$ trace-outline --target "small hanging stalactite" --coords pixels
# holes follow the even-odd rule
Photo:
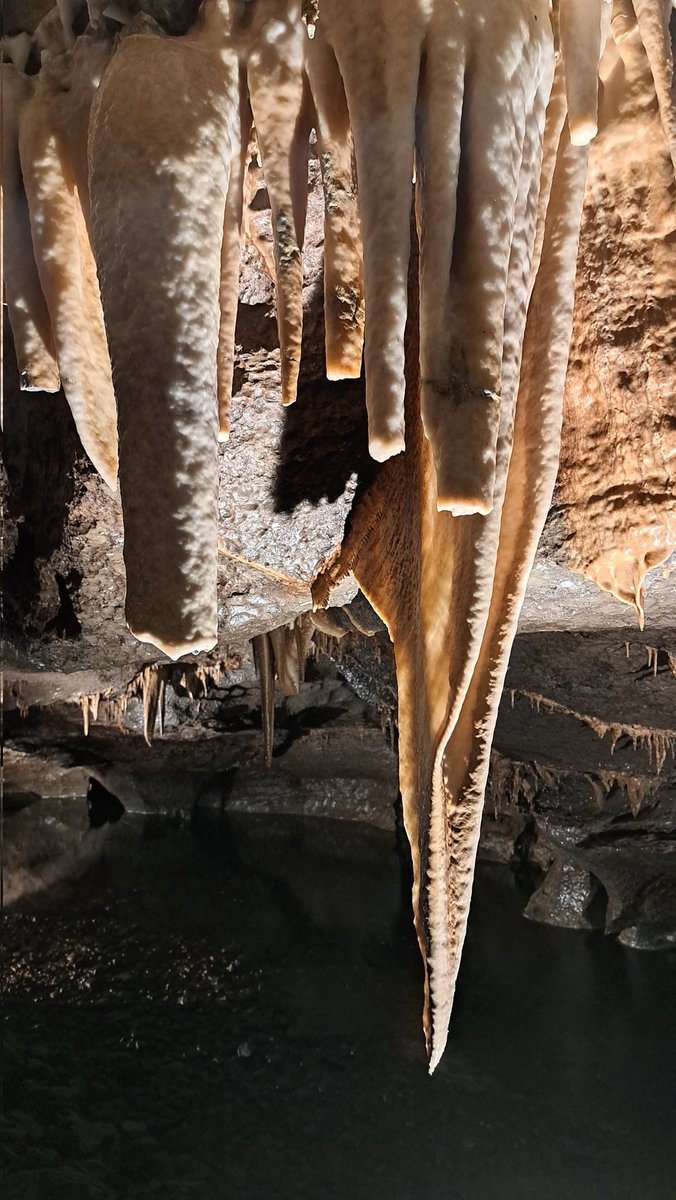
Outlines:
[[[147,745],[151,746],[157,728],[161,737],[165,730],[165,705],[167,684],[176,690],[183,688],[191,699],[204,700],[210,687],[217,686],[223,674],[240,665],[239,657],[226,650],[226,658],[212,663],[199,664],[193,663],[160,663],[148,664],[128,683],[121,695],[113,696],[112,690],[84,695],[78,698],[82,713],[84,735],[88,737],[92,721],[97,722],[102,703],[104,707],[103,715],[107,724],[114,723],[121,727],[130,702],[140,699],[143,710],[143,735]]]

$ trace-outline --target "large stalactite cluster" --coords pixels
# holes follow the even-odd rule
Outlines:
[[[520,606],[556,479],[580,231],[582,239],[560,496],[577,538],[579,567],[640,608],[644,571],[676,545],[673,426],[666,380],[673,354],[674,129],[668,0],[477,0],[205,0],[187,33],[171,37],[135,4],[89,2],[87,24],[77,4],[59,1],[28,39],[7,39],[2,69],[6,294],[23,387],[65,391],[84,447],[111,489],[119,483],[123,512],[129,629],[173,658],[217,645],[218,441],[228,437],[246,170],[253,127],[271,205],[283,404],[295,401],[302,342],[303,245],[310,141],[314,129],[324,188],[326,369],[329,379],[360,377],[363,352],[370,453],[384,465],[357,498],[342,550],[315,583],[316,606],[327,604],[333,586],[351,570],[391,631],[398,674],[401,788],[414,865],[414,914],[426,971],[425,1027],[431,1070],[443,1053],[466,925],[493,728]],[[608,226],[602,263],[585,254],[587,230],[600,221]],[[613,474],[600,465],[599,449],[618,436],[625,446]],[[631,404],[616,412],[608,401],[622,372]],[[627,263],[628,291],[612,286],[618,262]],[[641,158],[650,155],[650,184],[641,191]],[[659,452],[647,454],[641,444],[648,428]],[[593,424],[581,417],[593,402],[598,408]]]

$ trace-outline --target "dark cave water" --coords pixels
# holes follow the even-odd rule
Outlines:
[[[523,901],[507,868],[480,865],[449,1047],[434,1077],[427,1075],[420,1030],[421,974],[397,848],[389,834],[331,821],[241,816],[197,829],[127,817],[108,834],[101,859],[79,879],[24,899],[5,911],[4,925],[2,1200],[306,1200],[656,1200],[676,1199],[676,953],[641,954],[600,936],[535,926],[521,917]]]

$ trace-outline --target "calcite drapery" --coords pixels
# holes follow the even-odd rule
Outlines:
[[[514,323],[508,332],[504,377],[508,382],[498,443],[496,501],[491,515],[459,518],[436,509],[433,461],[418,415],[419,384],[415,327],[410,333],[407,378],[407,451],[386,466],[354,512],[351,530],[341,556],[317,582],[316,600],[323,603],[345,571],[351,570],[389,628],[395,648],[399,697],[400,779],[406,827],[412,847],[416,928],[426,968],[425,1028],[432,1070],[443,1053],[469,908],[491,740],[509,654],[528,575],[550,499],[556,473],[562,390],[570,332],[575,262],[586,153],[570,144],[559,87],[550,102],[545,162],[553,177],[539,212],[540,236],[534,238],[539,172],[532,158],[522,181],[510,263],[510,311]],[[526,303],[529,309],[521,363],[521,347]],[[531,266],[532,245],[536,244],[539,262]],[[540,353],[543,330],[549,352]],[[531,293],[531,272],[537,266],[535,285]]]
[[[420,234],[420,308],[423,423],[435,456],[438,506],[460,513],[489,512],[493,504],[509,256],[525,141],[550,86],[553,53],[548,4],[522,2],[432,5],[381,0],[369,5],[323,0],[317,28],[323,57],[332,54],[343,82],[355,145],[364,256],[366,394],[371,454],[380,461],[403,450],[404,349],[412,176],[415,163]]]

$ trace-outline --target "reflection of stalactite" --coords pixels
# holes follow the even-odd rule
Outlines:
[[[14,701],[17,710],[21,718],[25,718],[28,714],[30,707],[23,694],[20,684],[16,683],[8,687],[9,695]]]
[[[487,797],[492,806],[494,817],[500,816],[504,802],[515,807],[522,798],[529,809],[533,808],[534,802],[542,790],[555,786],[559,775],[555,770],[543,767],[536,762],[523,762],[492,752],[490,760],[490,773],[487,791]]]
[[[580,775],[569,769],[546,767],[535,761],[525,762],[509,758],[494,750],[491,754],[491,766],[486,798],[492,806],[494,818],[498,818],[507,806],[517,808],[525,806],[532,812],[542,791],[557,789],[564,782],[573,779],[578,783],[583,780],[591,789],[596,806],[602,810],[611,793],[618,789],[624,792],[631,812],[634,817],[638,816],[646,801],[660,789],[661,781],[659,773],[651,775],[639,775],[635,773],[605,771],[585,772]]]
[[[653,796],[659,789],[661,782],[659,774],[650,776],[624,773],[617,773],[600,771],[593,774],[586,774],[585,778],[591,787],[598,807],[602,809],[604,804],[610,793],[617,789],[624,791],[633,816],[637,817],[644,806],[646,800]]]
[[[583,713],[537,693],[520,689],[509,689],[512,707],[516,696],[526,699],[537,714],[543,711],[568,716],[586,725],[601,739],[610,734],[610,754],[614,753],[617,744],[621,738],[629,738],[634,750],[645,751],[659,774],[668,755],[674,756],[676,752],[676,730],[650,728],[636,724],[607,721],[592,715]]]

